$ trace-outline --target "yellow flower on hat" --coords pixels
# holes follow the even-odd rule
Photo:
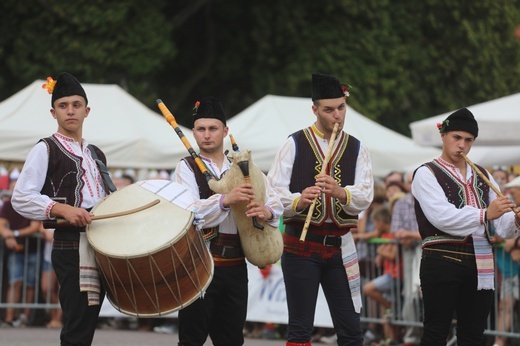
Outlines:
[[[44,89],[47,89],[48,93],[51,94],[53,93],[56,82],[56,80],[53,80],[53,78],[49,76],[46,80],[46,83],[42,85],[43,90]]]

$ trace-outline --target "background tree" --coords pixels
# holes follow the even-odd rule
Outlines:
[[[310,97],[310,77],[313,72],[331,73],[353,86],[349,103],[354,109],[388,127],[409,136],[409,122],[437,114],[519,92],[520,42],[520,0],[446,1],[442,0],[404,1],[374,0],[363,1],[345,0],[321,2],[306,0],[250,0],[153,0],[145,3],[135,0],[112,2],[99,0],[70,2],[62,0],[5,0],[0,3],[3,19],[0,23],[0,100],[10,96],[33,81],[65,70],[77,75],[80,81],[94,83],[117,83],[156,112],[155,99],[162,98],[183,125],[190,126],[193,103],[202,96],[213,95],[222,99],[229,115],[236,114],[266,94]]]

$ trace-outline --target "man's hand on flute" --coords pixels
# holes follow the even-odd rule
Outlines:
[[[319,197],[319,196],[322,192],[321,188],[317,186],[310,186],[303,190],[301,194],[300,198],[297,204],[296,209],[299,211],[303,211],[313,203],[314,199]]]
[[[511,211],[515,209],[515,204],[508,198],[504,196],[500,196],[493,200],[490,204],[487,209],[487,220],[493,220],[498,218],[507,212]],[[517,220],[518,222],[518,214],[516,214]]]

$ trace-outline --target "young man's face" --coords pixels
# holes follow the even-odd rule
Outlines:
[[[193,134],[201,153],[209,154],[218,152],[223,153],[223,141],[228,133],[228,127],[224,126],[223,122],[217,119],[209,118],[199,118],[194,123]]]
[[[475,137],[471,133],[463,131],[452,131],[441,134],[441,138],[443,142],[443,158],[447,161],[454,164],[464,161],[460,153],[468,154],[475,140]]]
[[[76,95],[59,98],[54,103],[54,108],[51,109],[51,113],[58,123],[58,132],[71,137],[79,131],[81,131],[84,120],[88,115],[91,109],[86,105],[86,101],[82,96]]]
[[[312,107],[314,113],[317,117],[316,125],[319,131],[326,133],[332,133],[335,123],[339,123],[339,130],[341,131],[343,128],[346,112],[347,107],[346,104],[346,98],[344,97],[333,99],[325,99],[319,100]]]

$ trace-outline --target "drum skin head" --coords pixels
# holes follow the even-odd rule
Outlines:
[[[87,237],[91,246],[96,250],[113,257],[133,257],[157,251],[169,246],[172,242],[176,242],[193,223],[194,213],[187,210],[168,200],[175,197],[175,193],[179,193],[178,189],[169,196],[161,196],[143,187],[139,182],[128,186],[109,195],[92,209],[93,215],[103,215],[137,208],[158,199],[160,203],[149,208],[129,215],[93,221],[87,228]],[[180,185],[176,184],[175,189]]]

